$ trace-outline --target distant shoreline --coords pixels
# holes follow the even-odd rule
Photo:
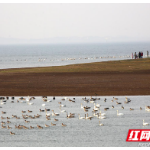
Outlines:
[[[0,67],[0,72],[1,70],[5,70],[14,69],[12,70],[18,69],[16,70],[20,69],[18,70],[23,69],[29,69],[42,68],[56,67],[70,66],[71,64],[71,66],[78,65],[86,64],[97,63],[105,62],[114,61],[120,61],[127,60],[131,60],[131,58],[127,58],[125,59],[113,59],[107,60],[103,59],[103,61],[88,62],[82,63],[77,63],[69,64],[63,65],[65,64],[61,65],[47,66],[37,66],[33,67],[35,66],[29,67],[23,67],[9,68],[3,68],[1,69]]]
[[[150,58],[146,58],[142,59],[136,59],[116,61],[111,61],[91,63],[70,65],[63,66],[47,67],[22,68],[8,69],[0,69],[0,95],[11,96],[20,96],[24,95],[37,96],[45,95],[52,96],[96,96],[106,96],[104,95],[111,96],[116,95],[120,96],[125,95],[150,95],[150,86],[149,88],[150,82]]]

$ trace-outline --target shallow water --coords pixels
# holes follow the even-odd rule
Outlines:
[[[54,97],[57,99],[53,100],[53,97],[48,97],[48,100],[52,100],[52,102],[44,102],[41,97],[34,97],[37,99],[30,101],[34,103],[33,105],[29,105],[26,103],[17,102],[19,97],[15,97],[14,103],[11,103],[11,97],[5,104],[1,105],[0,111],[6,111],[6,115],[1,113],[1,116],[6,117],[10,117],[9,121],[11,121],[10,125],[6,123],[5,126],[9,125],[13,129],[4,129],[0,128],[0,147],[41,147],[67,147],[71,146],[72,147],[76,146],[83,147],[121,147],[128,146],[126,147],[138,146],[139,142],[126,142],[127,135],[129,129],[148,129],[150,126],[143,126],[142,123],[143,118],[146,122],[150,123],[149,112],[145,111],[145,105],[150,105],[150,96],[128,96],[131,100],[131,102],[127,104],[124,103],[126,96],[117,96],[119,102],[123,103],[117,106],[116,101],[112,102],[110,101],[114,98],[111,96],[96,96],[101,100],[96,100],[96,104],[101,104],[100,109],[102,113],[106,113],[106,119],[100,119],[104,126],[99,126],[99,118],[94,117],[92,120],[78,119],[78,113],[83,117],[87,114],[81,107],[81,102],[85,106],[91,107],[88,112],[89,116],[92,116],[92,110],[94,107],[94,103],[87,103],[82,100],[83,97],[75,97],[75,103],[70,102],[67,98],[64,102],[61,99],[65,97]],[[32,116],[38,114],[43,115],[39,118],[33,119],[27,119],[31,123],[25,123],[21,112],[23,110],[32,110],[32,113],[24,113]],[[49,108],[51,110],[47,112],[52,114],[52,109],[56,113],[60,113],[60,116],[51,116],[51,120],[46,120],[45,112],[40,112],[39,109],[44,109]],[[62,108],[62,110],[66,110],[67,113],[75,113],[75,118],[67,118],[65,113],[60,112],[58,101],[59,103],[60,101],[67,106]],[[15,125],[19,125],[20,124],[29,127],[33,125],[34,129],[15,129]],[[117,110],[125,115],[122,116],[117,116]],[[12,118],[12,114],[17,115],[21,119]],[[37,124],[42,126],[44,129],[38,129]],[[109,107],[109,111],[104,111],[104,107]],[[61,123],[68,125],[65,127],[61,127]],[[10,130],[16,134],[14,135],[10,135]],[[56,126],[52,126],[51,127],[51,123],[56,123]],[[50,125],[47,129],[44,125],[45,125],[46,124]],[[58,121],[54,121],[54,117],[60,120]],[[134,110],[130,112],[130,108],[134,108]],[[2,119],[0,120],[6,122],[6,119]],[[45,107],[41,106],[46,103]],[[104,98],[108,99],[104,102]],[[114,108],[110,107],[114,104]],[[124,109],[120,108],[124,105]],[[73,96],[68,98],[73,99]],[[139,110],[141,106],[143,109]],[[88,99],[91,97],[85,97]]]

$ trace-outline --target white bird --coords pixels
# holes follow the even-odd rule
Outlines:
[[[98,111],[99,109],[100,108],[95,108],[93,109]]]
[[[1,101],[1,105],[6,104],[6,102],[2,102],[2,99]]]
[[[66,110],[61,110],[61,112],[66,112]]]
[[[59,113],[54,113],[54,110],[52,110],[52,116],[59,116]]]
[[[106,119],[106,117],[104,116],[100,116],[97,118],[102,119]]]
[[[63,98],[66,100],[69,98],[65,97]]]
[[[1,105],[6,104],[6,102],[1,102]]]
[[[66,110],[61,110],[61,106],[60,109],[61,112],[66,112]]]
[[[99,120],[99,125],[102,126],[104,126],[104,124],[100,123],[100,122]]]
[[[93,116],[98,117],[99,116],[98,113],[93,113]]]
[[[94,103],[96,101],[90,100],[90,103]]]
[[[97,106],[99,109],[100,105],[101,104],[96,104],[96,108]]]
[[[81,102],[81,108],[83,109],[84,108]]]
[[[33,102],[29,103],[28,101],[28,105],[33,105],[34,103]]]
[[[27,99],[26,97],[26,101],[29,102],[30,100],[29,95]]]
[[[49,112],[48,114],[46,110],[46,116],[51,116],[51,114]]]
[[[90,121],[93,117],[92,116],[88,116],[88,112],[86,117],[86,114],[85,116],[86,118],[84,119],[90,119]]]
[[[30,101],[29,98],[26,98],[26,101],[29,102]]]
[[[59,105],[62,107],[66,107],[66,105]]]
[[[46,104],[42,104],[43,108]]]
[[[52,100],[47,100],[47,102],[52,102]]]
[[[107,115],[105,113],[101,113],[101,112],[100,110],[100,115],[103,116]]]
[[[148,125],[149,125],[149,123],[145,123],[143,118],[143,126]]]
[[[94,102],[94,110],[98,110],[100,109],[96,107]]]
[[[150,110],[149,106],[145,106],[145,110],[148,111],[150,111]]]
[[[102,119],[106,119],[106,117],[101,115],[101,112],[99,113],[100,115],[97,116],[97,118]]]
[[[80,117],[80,114],[77,115],[79,115],[79,119],[85,119],[85,117]]]
[[[120,115],[118,116],[123,115],[125,115],[123,113],[119,113],[117,109],[117,115]]]

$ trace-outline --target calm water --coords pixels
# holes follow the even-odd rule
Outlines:
[[[0,69],[9,68],[31,67],[48,66],[58,66],[71,64],[84,63],[112,60],[131,59],[132,53],[136,52],[143,51],[144,55],[144,57],[147,57],[147,53],[150,49],[150,43],[112,43],[114,44],[108,43],[104,43],[106,44],[72,44],[64,45],[66,44],[60,45],[0,45]]]
[[[62,101],[62,97],[57,97],[54,101],[51,96],[47,98],[53,102],[43,102],[41,97],[36,97],[36,99],[32,101],[34,105],[29,105],[26,103],[16,103],[19,97],[15,97],[14,103],[12,103],[10,98],[7,103],[1,106],[0,110],[8,113],[0,115],[4,117],[10,117],[11,124],[6,124],[13,128],[9,130],[0,128],[0,147],[16,147],[20,146],[27,147],[53,147],[57,146],[62,147],[77,146],[84,147],[88,146],[93,147],[100,147],[107,146],[114,147],[126,146],[130,147],[134,146],[138,146],[138,143],[126,142],[127,133],[129,129],[148,129],[149,126],[143,128],[142,121],[144,118],[146,122],[150,123],[149,113],[144,109],[145,105],[150,105],[150,96],[132,96],[128,97],[132,100],[130,104],[124,104],[125,96],[118,96],[119,100],[118,101],[123,103],[121,106],[116,104],[116,102],[111,102],[113,96],[108,96],[104,97],[99,97],[102,99],[95,102],[101,105],[100,110],[106,113],[106,119],[102,119],[101,122],[105,126],[99,126],[99,119],[95,117],[92,120],[78,119],[78,114],[84,117],[86,113],[81,108],[81,102],[85,106],[91,107],[88,113],[90,117],[92,114],[93,104],[84,102],[81,97],[75,97],[75,103],[69,102],[68,100]],[[44,66],[56,66],[72,64],[104,61],[111,60],[131,59],[132,52],[136,52],[143,51],[145,57],[146,57],[146,53],[150,48],[150,43],[120,43],[116,44],[87,44],[53,45],[14,45],[0,46],[0,69],[7,68],[33,67]],[[32,115],[41,114],[42,116],[38,119],[27,119],[31,123],[25,123],[21,112],[23,110],[32,110],[32,113],[25,113]],[[51,120],[46,121],[45,112],[40,112],[39,109],[43,109],[48,107],[52,110],[49,112],[51,115],[53,110],[61,115],[56,117],[51,116]],[[66,119],[66,113],[60,112],[59,103],[60,101],[67,106],[61,108],[68,113],[75,113],[75,118]],[[20,124],[28,127],[32,125],[35,129],[15,129],[15,126]],[[116,110],[125,114],[122,116],[117,116]],[[36,124],[43,126],[43,129],[38,129]],[[12,118],[12,114],[21,118],[19,119]],[[109,111],[104,111],[104,107],[109,107]],[[65,127],[61,127],[61,123],[68,125]],[[10,131],[14,132],[16,135],[10,135]],[[56,123],[54,119],[54,118],[60,119]],[[51,127],[51,122],[57,125]],[[130,111],[129,108],[134,108],[134,111]],[[50,127],[46,128],[45,124],[50,125]],[[104,102],[104,98],[107,98],[107,102]],[[6,122],[5,118],[0,120]],[[115,105],[113,110],[111,105]],[[120,108],[123,105],[125,109]],[[45,107],[41,106],[46,103]],[[139,110],[141,106],[143,110]],[[68,97],[72,99],[74,97]]]
[[[100,119],[104,126],[99,126],[99,118],[94,117],[92,120],[78,119],[78,114],[84,117],[86,113],[81,107],[81,102],[85,106],[91,107],[88,112],[89,116],[92,116],[93,103],[87,103],[82,100],[83,97],[75,97],[75,103],[70,102],[67,98],[64,102],[61,99],[65,97],[56,97],[55,101],[52,97],[48,97],[48,100],[52,100],[52,102],[44,102],[41,97],[34,97],[37,99],[30,101],[34,103],[33,105],[29,105],[26,103],[16,103],[19,97],[15,97],[14,103],[11,103],[11,99],[7,100],[6,104],[1,105],[0,111],[6,111],[6,115],[1,113],[1,116],[6,117],[10,117],[9,121],[12,123],[4,125],[9,125],[13,129],[4,129],[0,128],[0,147],[41,147],[66,147],[70,146],[72,147],[76,146],[85,147],[123,147],[125,146],[130,147],[137,147],[139,143],[137,142],[126,142],[127,134],[129,129],[149,129],[149,126],[142,126],[142,121],[144,118],[146,122],[150,123],[150,112],[145,111],[145,105],[150,105],[150,96],[126,96],[132,100],[129,104],[124,104],[125,96],[117,96],[119,102],[123,103],[117,106],[116,101],[112,102],[110,101],[114,98],[111,96],[96,96],[101,100],[96,100],[95,104],[101,104],[100,109],[102,113],[106,113],[106,119]],[[33,119],[27,119],[31,123],[25,123],[21,112],[23,110],[25,111],[30,110],[34,112],[30,113],[24,113],[32,116],[38,114],[43,115],[39,118]],[[60,116],[51,116],[51,120],[46,120],[45,112],[40,112],[39,109],[43,109],[47,108],[51,109],[48,113],[52,114],[52,110],[56,113],[60,113]],[[67,107],[62,107],[62,110],[66,110],[67,113],[75,113],[75,118],[66,119],[66,113],[60,111],[58,102],[61,102]],[[18,124],[28,126],[29,128],[31,124],[35,129],[15,129],[15,125],[20,125]],[[117,116],[117,110],[125,115],[122,116]],[[12,118],[12,114],[17,116],[21,118],[19,119]],[[38,129],[37,124],[42,126],[44,129]],[[109,107],[109,111],[104,111],[104,107]],[[61,123],[68,125],[65,127],[61,127]],[[14,132],[16,135],[10,135],[10,131]],[[56,123],[56,126],[52,126],[51,127],[51,123]],[[47,129],[44,125],[45,125],[46,124],[50,125]],[[60,119],[58,121],[54,121],[54,118]],[[130,112],[130,108],[134,108],[134,110]],[[6,122],[6,119],[2,119],[0,120]],[[45,107],[41,106],[46,103]],[[104,98],[108,99],[104,102]],[[114,104],[114,108],[110,107]],[[120,108],[124,105],[124,109]],[[73,97],[68,97],[68,98],[73,99]],[[141,106],[143,109],[139,110]],[[87,97],[88,100],[91,97]]]

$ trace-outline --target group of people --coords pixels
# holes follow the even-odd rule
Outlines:
[[[139,58],[143,58],[143,52],[139,52],[137,55],[135,51],[134,57],[135,59]],[[133,52],[132,54],[132,60],[133,58]]]

